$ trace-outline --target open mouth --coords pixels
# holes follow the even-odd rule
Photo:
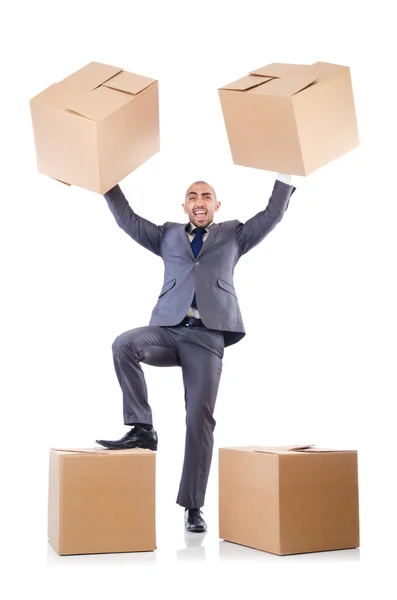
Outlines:
[[[207,213],[205,211],[201,211],[199,210],[194,213],[196,218],[198,221],[202,221],[206,219]]]

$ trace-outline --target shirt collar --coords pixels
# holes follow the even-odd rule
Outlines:
[[[192,224],[189,220],[189,222],[186,227],[186,229],[187,233],[191,234],[194,228],[195,230],[196,226],[197,225]],[[212,222],[208,225],[207,225],[205,229],[208,231],[209,227],[215,223],[213,222]]]

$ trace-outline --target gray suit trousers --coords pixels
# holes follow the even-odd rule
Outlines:
[[[148,400],[147,388],[143,371],[140,363],[156,366],[181,366],[185,393],[186,425],[185,456],[179,490],[176,503],[186,508],[198,508],[203,507],[213,451],[213,434],[216,423],[213,415],[222,369],[222,362],[225,343],[223,333],[203,327],[180,326],[146,326],[130,330],[117,337],[112,346],[115,369],[123,394],[124,424],[133,425],[137,423],[152,424],[152,412]]]

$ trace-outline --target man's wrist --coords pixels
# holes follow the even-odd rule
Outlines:
[[[278,173],[277,177],[277,181],[278,180],[288,185],[291,185],[292,183],[292,177],[290,174]]]

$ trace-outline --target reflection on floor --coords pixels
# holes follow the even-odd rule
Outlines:
[[[205,548],[203,543],[208,532],[200,533],[196,533],[184,532],[184,538],[186,547],[177,550],[177,559],[180,561],[189,560],[198,561],[202,561],[206,559]]]
[[[214,531],[203,533],[192,533],[178,531],[174,531],[174,535],[158,535],[158,549],[153,552],[143,552],[63,556],[59,556],[48,542],[47,555],[47,566],[90,566],[113,565],[126,565],[143,567],[148,566],[162,566],[172,563],[192,563],[205,561],[210,564],[232,562],[256,563],[277,562],[292,562],[296,564],[304,562],[341,562],[360,561],[360,549],[354,549],[325,552],[320,552],[283,556],[279,556],[225,541],[219,539]]]

